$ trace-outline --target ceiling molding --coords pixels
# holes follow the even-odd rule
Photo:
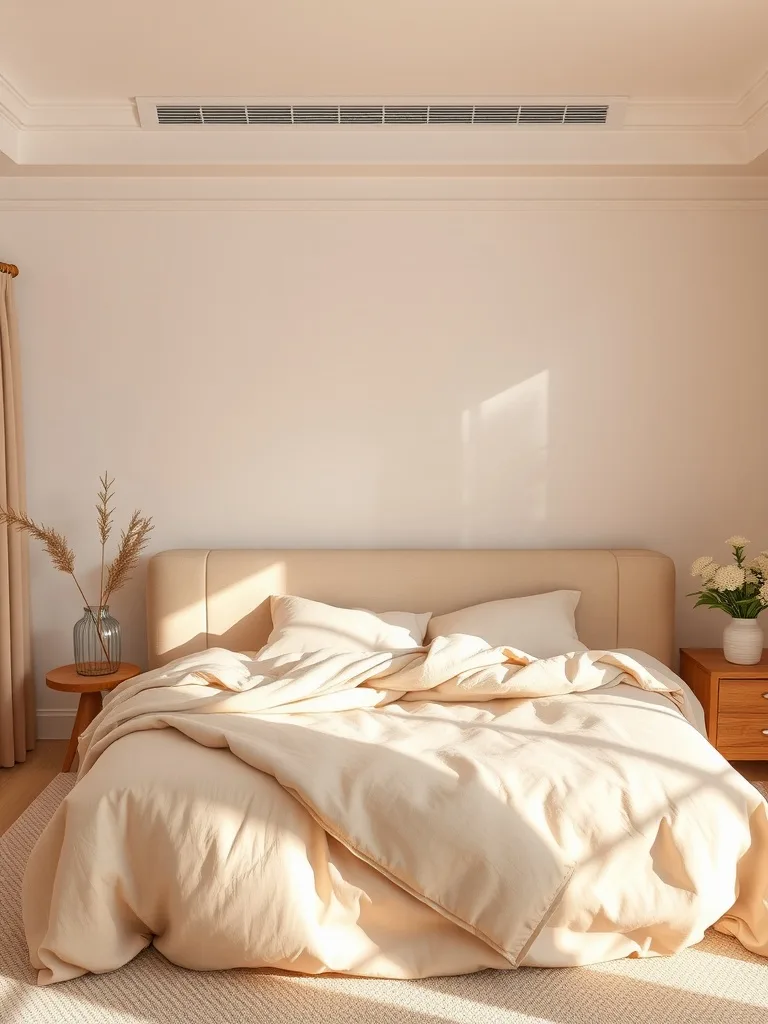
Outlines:
[[[196,213],[321,212],[376,212],[389,213],[418,210],[426,212],[444,211],[485,213],[547,211],[636,213],[657,212],[768,212],[768,200],[756,201],[724,200],[720,201],[674,200],[497,200],[484,201],[462,200],[309,200],[305,201],[245,200],[221,202],[156,200],[128,201],[100,201],[94,200],[45,202],[32,200],[9,202],[0,199],[0,213],[42,212],[122,212],[134,214],[144,212]]]
[[[25,113],[25,102],[16,89],[4,78],[0,74],[0,152],[19,164],[19,139]]]
[[[768,69],[740,101],[740,108],[747,144],[748,158],[750,162],[768,151]]]
[[[103,130],[115,128],[138,128],[139,124],[135,104],[131,103],[121,104],[62,104],[33,105],[28,107],[28,118],[22,126],[26,129],[42,131],[61,128],[72,130],[97,128]]]
[[[29,113],[29,105],[18,90],[0,73],[0,108],[8,119],[18,128],[22,128],[28,123]]]
[[[139,126],[135,103],[127,101],[119,104],[110,104],[66,102],[49,102],[37,103],[26,100],[18,89],[6,78],[0,74],[0,107],[8,110],[20,130],[55,128],[96,128],[100,129],[116,127],[134,128]]]
[[[768,211],[768,177],[683,177],[658,178],[574,177],[473,178],[469,177],[415,179],[410,177],[286,178],[162,178],[0,177],[0,210],[9,212],[32,211],[204,212],[209,211],[356,210],[440,209],[484,211],[546,209],[606,210],[618,212],[654,209],[673,210],[737,210]]]
[[[20,132],[5,109],[0,104],[0,154],[3,154],[16,163],[20,163],[19,156],[19,147],[18,142]]]
[[[768,102],[750,119],[746,127],[746,134],[749,156],[749,160],[756,159],[768,150]]]
[[[768,104],[768,67],[738,102],[739,116],[739,123],[746,126],[751,119],[758,115]]]
[[[570,131],[521,130],[398,130],[361,129],[348,130],[303,129],[243,131],[68,131],[52,129],[20,132],[19,144],[20,163],[36,165],[211,165],[338,165],[377,166],[419,164],[429,166],[514,165],[738,165],[745,162],[746,144],[742,133],[707,129],[681,131],[640,129],[613,131],[607,129]]]
[[[0,151],[20,166],[138,167],[167,166],[288,166],[349,165],[369,168],[408,165],[443,167],[476,165],[501,166],[596,166],[614,167],[745,166],[768,149],[768,69],[740,99],[699,101],[634,99],[626,102],[624,125],[620,128],[550,130],[538,128],[477,130],[445,129],[298,128],[235,130],[220,128],[153,130],[140,129],[135,103],[104,104],[29,102],[8,80],[0,77]]]
[[[707,100],[703,101],[694,101],[682,99],[635,99],[627,101],[624,125],[628,127],[685,129],[706,128],[717,130],[738,129],[743,125],[739,102]]]

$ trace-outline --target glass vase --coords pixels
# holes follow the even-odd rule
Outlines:
[[[121,628],[119,622],[109,614],[109,606],[87,606],[81,619],[76,622],[73,632],[76,670],[78,674],[86,676],[108,675],[118,670],[121,659]]]

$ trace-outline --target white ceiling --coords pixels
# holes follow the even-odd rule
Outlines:
[[[0,18],[0,150],[19,171],[40,167],[184,167],[348,164],[546,166],[679,168],[684,166],[744,169],[768,147],[768,0],[389,0],[386,4],[363,0],[142,0],[116,4],[97,0],[17,0],[4,4]],[[345,98],[372,97],[627,98],[626,128],[576,133],[518,132],[510,143],[454,135],[450,145],[415,139],[413,132],[388,136],[391,154],[365,131],[351,142],[293,128],[290,144],[280,132],[245,137],[234,132],[148,132],[138,127],[134,100],[143,97]]]
[[[768,64],[768,3],[764,0],[389,0],[385,3],[362,0],[214,0],[134,0],[130,3],[106,3],[102,0],[25,0],[3,5],[0,39],[0,70],[28,100],[122,101],[137,95],[457,95],[556,95],[607,94],[649,98],[740,98]]]

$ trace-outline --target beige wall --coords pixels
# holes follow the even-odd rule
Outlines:
[[[766,451],[768,376],[768,214],[762,206],[646,204],[635,205],[418,204],[248,208],[14,210],[0,212],[1,251],[18,265],[31,512],[68,533],[87,581],[94,577],[97,552],[93,506],[98,474],[106,467],[117,477],[120,518],[137,504],[157,519],[153,549],[177,546],[650,546],[673,555],[680,571],[679,639],[684,643],[717,643],[724,623],[717,613],[689,609],[687,565],[698,554],[725,555],[722,539],[737,530],[768,546]],[[77,595],[36,550],[32,559],[36,669],[71,660],[71,626],[81,611]],[[144,658],[140,580],[112,604],[126,631],[125,657]],[[45,691],[42,709],[68,707],[65,699]]]

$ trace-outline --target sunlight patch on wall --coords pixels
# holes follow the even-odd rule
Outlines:
[[[537,528],[547,517],[547,469],[549,437],[549,371],[545,370],[492,396],[473,407],[465,409],[461,416],[462,470],[462,539],[464,546],[497,544],[503,546],[535,539]]]

